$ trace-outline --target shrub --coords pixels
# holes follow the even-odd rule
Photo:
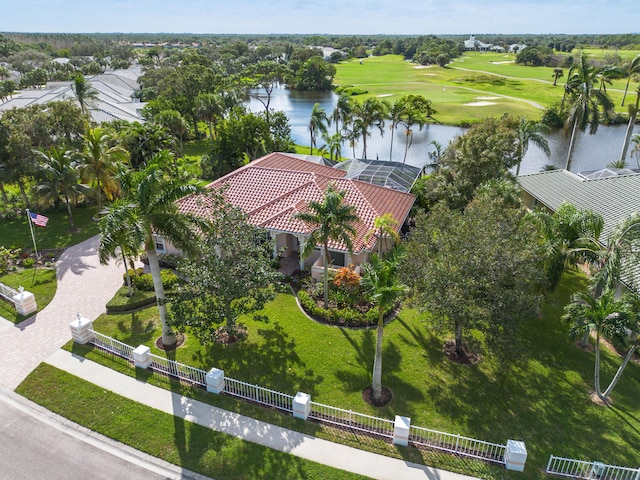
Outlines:
[[[133,282],[135,286],[134,280],[134,277],[138,276],[143,275],[143,268],[139,268],[135,269],[128,269],[128,274],[131,278],[132,280],[132,284]],[[127,277],[127,273],[123,274],[123,280],[126,286]]]
[[[152,305],[157,301],[154,293],[151,292],[135,291],[132,297],[128,297],[128,291],[127,287],[121,287],[114,297],[107,303],[106,308],[108,314],[128,312]]]
[[[365,313],[352,308],[332,309],[326,309],[318,305],[315,299],[310,296],[306,291],[302,290],[298,292],[298,297],[301,307],[306,313],[317,321],[333,325],[347,327],[369,327],[377,324],[378,316],[378,312],[377,308],[371,308]],[[393,308],[385,313],[385,319],[393,312]]]
[[[12,269],[15,265],[16,261],[19,256],[19,249],[11,249],[1,246],[0,247],[0,275]]]
[[[22,262],[23,267],[28,268],[32,267],[34,265],[35,261],[33,258],[29,257],[30,258],[25,258]]]
[[[161,271],[161,276],[164,288],[169,289],[173,288],[179,281],[179,277],[171,270],[167,269]]]
[[[150,273],[146,274],[139,275],[132,277],[132,281],[135,288],[142,291],[154,291],[152,275]]]

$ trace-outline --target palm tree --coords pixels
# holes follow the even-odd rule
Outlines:
[[[154,286],[162,327],[162,343],[166,346],[174,345],[176,341],[175,334],[167,323],[167,316],[164,291],[157,254],[155,236],[162,237],[187,254],[193,254],[197,249],[197,228],[206,228],[206,222],[200,218],[179,213],[175,201],[187,195],[197,193],[200,189],[193,185],[186,185],[166,175],[158,161],[154,157],[143,170],[128,173],[121,183],[125,194],[124,200],[110,207],[106,218],[112,217],[101,222],[101,236],[99,250],[101,258],[110,255],[117,247],[122,246],[118,232],[122,229],[127,230],[132,238],[125,248],[137,249],[143,246],[148,259]]]
[[[386,243],[386,239],[389,238],[396,243],[400,241],[400,237],[397,231],[398,225],[399,222],[395,219],[391,213],[385,213],[384,215],[378,216],[374,219],[374,227],[366,233],[364,237],[364,241],[367,242],[374,236],[378,239],[377,243],[378,249],[378,256],[381,257],[381,248],[383,239]],[[385,252],[389,249],[385,248]]]
[[[595,367],[594,378],[595,392],[599,398],[606,402],[608,394],[602,392],[600,386],[600,339],[603,335],[609,338],[614,337],[623,340],[627,335],[625,329],[629,324],[629,317],[626,311],[626,306],[624,302],[615,300],[613,290],[607,290],[598,297],[592,293],[581,292],[572,296],[572,303],[566,306],[563,320],[571,322],[571,328],[570,332],[572,336],[586,333],[595,332]]]
[[[373,127],[378,127],[382,136],[384,132],[383,127],[384,127],[385,109],[384,104],[374,97],[368,98],[361,103],[357,103],[353,108],[353,115],[359,123],[357,131],[359,132],[363,140],[363,147],[362,158],[367,159],[367,147],[366,140],[369,135],[370,137],[370,129]],[[354,123],[354,131],[356,131],[355,122]]]
[[[137,257],[140,253],[143,242],[144,234],[139,228],[141,224],[137,223],[133,225],[129,225],[127,214],[128,210],[123,207],[127,204],[121,199],[116,199],[109,210],[107,214],[102,217],[100,221],[100,230],[103,236],[101,239],[101,247],[99,250],[99,258],[102,265],[108,264],[110,258],[117,258],[119,249],[125,271],[125,275],[129,297],[133,296],[133,290],[129,270],[129,264],[131,264],[133,258]]]
[[[323,138],[329,151],[331,160],[339,161],[341,156],[342,143],[344,138],[340,132],[331,135],[323,134]]]
[[[79,177],[77,171],[72,164],[73,152],[64,150],[56,147],[51,147],[47,153],[40,151],[35,151],[36,154],[42,161],[37,168],[37,174],[39,181],[34,188],[39,197],[58,206],[61,196],[64,201],[67,211],[71,231],[76,231],[76,227],[73,219],[72,204],[76,204],[79,197],[89,193],[89,189],[86,185],[78,184]]]
[[[331,120],[335,125],[335,130],[337,134],[339,131],[339,125],[341,121],[344,129],[350,119],[352,110],[352,103],[349,97],[343,94],[341,94],[338,98],[336,105],[331,115]]]
[[[359,219],[357,215],[355,206],[343,204],[346,191],[336,189],[335,183],[330,183],[321,202],[317,201],[310,201],[307,206],[308,211],[295,213],[295,218],[315,227],[304,244],[302,251],[303,258],[307,258],[318,245],[322,247],[324,274],[324,306],[328,309],[328,268],[330,261],[329,242],[343,243],[351,253],[353,247],[353,238],[357,232],[354,225]]]
[[[361,283],[368,292],[371,299],[376,305],[378,309],[377,337],[372,379],[373,400],[380,400],[382,393],[382,349],[384,322],[384,313],[393,307],[407,288],[398,281],[397,273],[401,256],[401,250],[395,249],[390,256],[383,260],[376,254],[372,255],[370,263],[364,265],[364,274]]]
[[[310,120],[308,126],[308,130],[310,133],[311,144],[310,147],[310,154],[313,155],[313,150],[316,145],[316,140],[317,132],[327,133],[328,128],[327,127],[329,121],[327,117],[325,109],[318,103],[315,103],[312,110]]]
[[[117,164],[128,161],[128,152],[122,147],[118,145],[109,148],[111,137],[105,133],[103,129],[99,128],[88,129],[88,131],[84,136],[84,149],[78,157],[79,161],[77,167],[83,181],[88,183],[96,181],[97,200],[98,212],[102,211],[102,193],[110,202],[114,198],[118,191],[119,187],[114,178],[117,168]]]
[[[629,119],[626,131],[622,150],[621,152],[620,161],[626,163],[626,159],[630,144],[637,116],[640,109],[640,83],[636,90],[636,99],[635,104],[629,105],[628,109],[629,113]],[[636,58],[640,59],[640,57]]]
[[[554,74],[554,81],[553,85],[556,86],[558,78],[562,77],[564,73],[562,69],[560,68],[554,68],[553,72]]]
[[[568,117],[565,123],[565,134],[571,132],[571,136],[566,165],[566,170],[570,171],[572,155],[578,130],[584,132],[589,125],[589,134],[596,134],[600,121],[600,109],[606,120],[613,108],[613,104],[607,94],[595,88],[594,85],[597,80],[597,70],[589,64],[586,54],[582,53],[578,64],[568,77],[566,86],[570,103],[570,107]]]
[[[216,94],[208,93],[201,93],[196,97],[197,111],[197,115],[199,119],[205,121],[208,126],[210,139],[214,141],[215,135],[214,126],[219,118],[222,118],[224,110],[222,97]]]
[[[529,143],[532,142],[542,150],[549,159],[550,157],[550,150],[547,139],[542,135],[548,131],[548,127],[542,123],[522,117],[520,119],[518,131],[519,148],[518,155],[518,161],[516,171],[516,176],[520,175],[519,174],[521,163],[528,149]]]
[[[91,86],[90,82],[87,81],[82,73],[78,73],[74,78],[71,87],[80,105],[81,110],[83,114],[87,115],[87,107],[94,105],[98,97],[98,91]]]
[[[391,122],[390,126],[391,134],[390,150],[389,161],[392,161],[392,157],[394,136],[394,132],[399,124],[402,120],[405,113],[405,107],[403,103],[398,101],[393,104],[386,106],[387,112],[387,119]]]
[[[622,100],[621,106],[624,106],[626,96],[631,79],[634,74],[640,73],[640,56],[636,56],[629,64],[628,69],[628,80],[627,80]]]

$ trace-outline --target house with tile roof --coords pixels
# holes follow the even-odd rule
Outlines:
[[[322,271],[322,261],[319,249],[306,259],[299,258],[302,247],[316,226],[295,219],[295,213],[306,211],[309,201],[321,201],[328,186],[332,183],[345,192],[344,203],[355,206],[359,221],[354,225],[357,233],[353,241],[353,249],[350,253],[344,244],[335,242],[329,244],[329,250],[334,266],[359,265],[367,261],[370,253],[376,250],[379,239],[374,236],[366,236],[373,228],[375,218],[390,213],[398,221],[397,230],[399,231],[407,218],[415,200],[414,194],[348,177],[348,172],[320,163],[307,160],[305,156],[286,153],[272,153],[250,163],[209,184],[206,188],[219,190],[227,201],[245,212],[250,223],[265,229],[275,241],[276,252],[280,257],[295,258],[300,269],[311,268],[314,277],[318,278]],[[210,215],[212,206],[204,195],[192,195],[179,200],[177,204],[180,211],[205,217]]]
[[[523,191],[523,202],[530,209],[540,207],[552,212],[556,211],[563,203],[567,202],[582,210],[590,210],[601,215],[604,221],[604,227],[601,236],[601,243],[605,243],[615,227],[635,212],[640,211],[640,173],[630,169],[616,169],[609,168],[598,171],[575,173],[564,170],[556,170],[520,176],[517,179]],[[628,287],[640,292],[640,264],[637,260],[622,266],[622,281]]]

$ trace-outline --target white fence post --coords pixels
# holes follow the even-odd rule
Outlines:
[[[505,455],[505,466],[507,470],[523,472],[527,457],[527,450],[524,442],[520,441],[508,440],[507,443]]]
[[[24,316],[37,311],[37,306],[35,298],[33,293],[27,291],[21,286],[18,294],[12,297],[12,300],[15,306],[17,313]]]
[[[411,419],[407,417],[396,415],[394,425],[393,444],[397,445],[406,446],[408,445],[410,429]]]
[[[293,416],[300,419],[307,420],[308,417],[311,411],[311,399],[310,395],[302,392],[297,392],[293,400]]]
[[[152,360],[149,346],[144,345],[140,345],[132,351],[133,356],[134,364],[136,368],[147,369],[150,367]]]
[[[225,387],[224,371],[220,369],[212,368],[206,375],[206,388],[208,392],[218,394],[222,393]]]
[[[69,326],[72,334],[72,338],[75,343],[81,344],[85,344],[90,343],[94,336],[92,330],[92,321],[82,316],[78,312],[77,319],[70,323]]]

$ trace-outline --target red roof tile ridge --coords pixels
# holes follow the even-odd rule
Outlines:
[[[306,188],[310,186],[318,186],[314,179],[311,179],[307,182],[306,182],[291,190],[289,190],[278,197],[268,202],[261,205],[248,213],[248,215],[254,215],[261,211],[266,209],[270,206],[276,203],[281,201],[287,197],[292,196],[297,192]],[[263,224],[277,217],[282,213],[286,211],[296,207],[300,202],[306,203],[304,199],[299,199],[294,205],[289,204],[285,207],[270,217],[261,224]],[[308,175],[314,176],[314,174],[310,174]]]

